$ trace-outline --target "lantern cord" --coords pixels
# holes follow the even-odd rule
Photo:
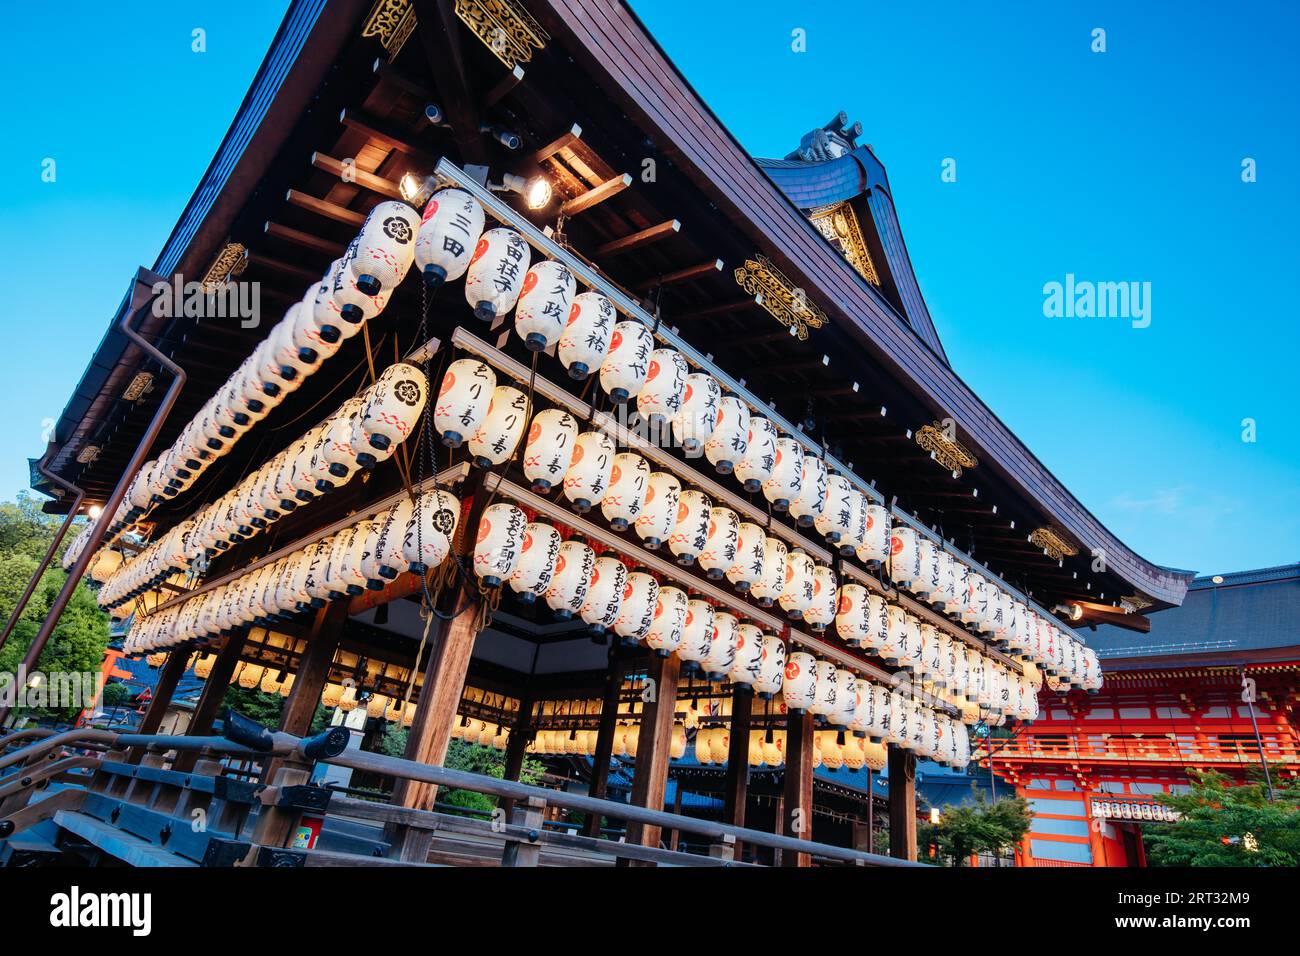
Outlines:
[[[368,322],[363,322],[362,327],[366,357],[370,376],[371,384],[375,383],[377,379],[374,362],[374,352],[371,341]]]

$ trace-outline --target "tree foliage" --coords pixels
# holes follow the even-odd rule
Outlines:
[[[991,803],[979,792],[974,802],[958,805],[945,805],[940,812],[940,821],[936,824],[923,824],[918,829],[918,841],[923,845],[935,845],[936,858],[941,864],[960,867],[965,865],[972,854],[999,852],[1019,844],[1030,827],[1032,817],[1025,799],[1018,797],[1001,798]]]
[[[1190,792],[1159,796],[1159,802],[1181,814],[1176,822],[1143,830],[1148,861],[1159,866],[1300,866],[1300,783],[1274,770],[1274,800],[1270,802],[1268,789],[1261,776],[1235,787],[1229,778],[1217,772],[1192,770]]]
[[[42,513],[38,500],[23,491],[14,502],[0,502],[0,620],[7,622],[62,519]],[[99,671],[109,639],[109,617],[97,607],[94,594],[81,582],[76,589],[38,662],[39,669],[46,673],[90,673]],[[14,675],[67,578],[57,559],[76,533],[75,526],[62,542],[57,557],[45,572],[5,646],[0,651],[0,671]],[[21,712],[27,717],[71,721],[80,709],[72,708],[28,708]]]

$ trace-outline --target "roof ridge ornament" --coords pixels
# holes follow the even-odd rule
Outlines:
[[[869,252],[855,211],[850,201],[845,200],[835,204],[808,211],[809,218],[826,240],[841,253],[853,268],[865,279],[873,285],[880,286],[880,279]]]
[[[756,254],[753,258],[747,259],[744,265],[735,270],[735,280],[742,289],[749,294],[761,297],[761,306],[789,329],[801,341],[807,341],[809,328],[822,328],[828,320],[825,312],[809,300],[803,289],[797,287],[762,254]]]
[[[522,5],[515,0],[455,0],[455,14],[489,49],[509,70],[532,59],[533,47],[541,51],[550,39],[549,35]]]
[[[416,17],[411,0],[377,0],[362,28],[362,37],[378,37],[387,54],[390,61],[396,58],[405,42],[414,30],[416,25]]]

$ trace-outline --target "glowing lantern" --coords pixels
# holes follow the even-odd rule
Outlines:
[[[817,661],[815,669],[815,683],[814,700],[808,711],[816,716],[827,717],[835,710],[838,688],[837,669],[833,663],[828,661]]]
[[[826,479],[824,502],[820,515],[816,519],[816,530],[831,543],[836,544],[850,532],[852,488],[847,479],[839,475],[832,475]]]
[[[708,653],[700,663],[701,668],[710,679],[721,679],[729,672],[736,654],[736,645],[739,635],[739,620],[730,613],[715,611],[713,618],[713,634]]]
[[[523,468],[525,475],[531,482],[534,491],[543,494],[547,493],[555,483],[562,481],[569,468],[578,435],[578,422],[567,412],[557,409],[546,409],[536,415],[531,425],[524,453]]]
[[[265,668],[259,665],[243,664],[238,675],[237,680],[238,685],[244,689],[251,689],[258,686],[262,678]]]
[[[737,462],[743,460],[747,451],[750,426],[750,416],[748,408],[740,399],[733,396],[725,396],[720,400],[714,429],[704,444],[704,454],[719,474],[731,474]]]
[[[577,541],[566,541],[559,546],[549,586],[545,592],[547,603],[555,612],[558,619],[567,620],[582,609],[596,560],[595,552],[584,543]]]
[[[530,351],[541,351],[557,344],[564,329],[576,291],[576,283],[570,270],[561,263],[551,260],[544,260],[533,265],[525,277],[515,314],[515,331]]]
[[[791,551],[786,554],[784,584],[778,601],[781,607],[792,620],[801,620],[806,610],[812,605],[815,594],[815,569],[812,557],[801,551]]]
[[[829,723],[842,729],[848,729],[853,722],[858,704],[857,683],[858,679],[852,671],[840,667],[836,672],[836,700],[834,709],[828,716]]]
[[[557,345],[557,356],[568,371],[569,376],[576,380],[585,379],[593,369],[599,368],[606,355],[616,319],[616,312],[609,299],[597,292],[587,292],[578,295],[573,299],[565,329]]]
[[[675,527],[668,538],[669,548],[677,558],[678,564],[687,565],[693,562],[706,545],[708,538],[711,502],[703,493],[693,490],[681,492],[678,501]]]
[[[784,702],[791,711],[801,713],[810,709],[815,702],[817,660],[810,654],[802,651],[795,651],[788,655],[784,670],[782,689]]]
[[[503,464],[512,457],[523,435],[528,419],[529,405],[527,397],[523,392],[508,386],[496,386],[492,393],[485,418],[469,439],[469,448],[474,457],[474,464],[485,469]]]
[[[623,604],[615,624],[616,633],[630,643],[645,637],[653,622],[658,599],[659,585],[651,575],[637,571],[629,574],[624,590]]]
[[[559,533],[549,525],[534,522],[526,525],[519,563],[508,580],[510,586],[519,596],[521,603],[533,604],[537,597],[545,593],[550,585],[557,558],[560,552],[561,540]]]
[[[801,491],[804,453],[802,445],[796,439],[783,437],[778,440],[770,476],[762,485],[763,493],[776,511],[786,511],[791,501],[796,500]]]
[[[711,580],[721,580],[735,563],[739,536],[740,521],[737,513],[727,508],[715,506],[709,510],[707,534],[703,549],[699,550],[698,561],[700,566]]]
[[[611,439],[602,432],[592,431],[580,434],[575,443],[569,467],[563,481],[564,494],[574,505],[576,512],[585,513],[602,499],[610,483],[611,470],[616,449]]]
[[[646,644],[662,656],[668,656],[681,644],[689,603],[685,592],[675,587],[665,586],[659,588],[652,623],[645,635]]]
[[[666,472],[654,472],[649,477],[642,513],[635,519],[634,528],[648,549],[658,549],[663,540],[670,537],[676,525],[682,487],[676,477]]]
[[[785,584],[785,573],[787,557],[787,546],[779,539],[768,535],[764,541],[764,555],[761,575],[751,588],[751,593],[762,607],[771,607],[781,595]]]
[[[891,579],[909,588],[920,579],[921,573],[920,534],[914,529],[903,524],[893,528],[891,538],[891,553],[889,571]]]
[[[684,755],[687,744],[687,739],[684,726],[680,724],[674,724],[670,742],[669,755],[671,759],[679,759]]]
[[[755,692],[769,700],[782,689],[786,660],[786,648],[784,642],[776,635],[766,634],[761,639],[763,651],[758,675],[753,684]]]
[[[809,606],[804,610],[803,618],[815,631],[822,631],[835,620],[837,601],[837,582],[834,573],[829,567],[816,566],[813,573],[813,594]]]
[[[678,650],[679,657],[690,664],[692,669],[698,669],[703,661],[707,659],[713,642],[715,610],[713,606],[706,601],[692,598],[688,602],[686,618],[682,631],[682,640]]]
[[[620,610],[627,577],[627,567],[615,557],[606,556],[595,559],[583,604],[579,613],[594,634],[603,634],[614,625]]]
[[[709,439],[716,428],[721,398],[721,389],[717,381],[706,373],[690,373],[687,378],[681,406],[672,420],[672,432],[688,456],[697,454]]]
[[[368,468],[391,455],[396,444],[406,440],[424,408],[427,398],[427,381],[422,371],[407,363],[396,363],[384,371],[368,391],[369,399],[354,422],[352,444],[354,449],[365,447],[356,456],[357,463]]]
[[[485,509],[479,524],[473,562],[474,570],[485,586],[495,588],[515,570],[523,544],[524,531],[528,523],[523,511],[509,503],[496,503]]]
[[[440,190],[434,194],[425,207],[417,235],[414,251],[414,261],[420,267],[426,284],[432,286],[460,278],[466,271],[483,231],[485,214],[477,199],[467,192],[454,187]]]
[[[763,636],[761,630],[752,624],[740,623],[738,630],[735,656],[728,674],[732,683],[753,686],[760,676],[763,653]]]
[[[861,647],[869,647],[872,630],[870,595],[866,588],[858,584],[846,583],[840,587],[835,621],[837,635],[849,644]]]
[[[357,257],[360,235],[352,240],[344,254],[328,277],[330,283],[322,310],[322,298],[319,291],[313,303],[313,311],[321,310],[328,315],[345,317],[343,323],[338,326],[344,336],[349,336],[358,330],[357,322],[369,320],[383,311],[392,290],[367,291],[361,288],[351,270],[351,264]],[[354,316],[349,328],[347,316]]]
[[[614,456],[607,490],[601,501],[601,511],[613,530],[623,532],[641,515],[649,488],[651,475],[649,463],[641,456],[630,453],[619,453]]]
[[[761,579],[764,570],[765,546],[765,537],[763,529],[758,525],[748,522],[739,522],[738,536],[733,563],[726,571],[726,576],[738,592],[743,593],[749,592],[755,583]]]
[[[680,409],[685,390],[689,367],[684,357],[677,351],[670,349],[657,349],[651,352],[646,378],[636,396],[638,413],[650,423],[657,427],[662,427],[672,420]]]
[[[496,387],[496,377],[491,367],[476,359],[461,359],[452,363],[443,377],[434,406],[434,427],[442,436],[443,443],[449,447],[460,447],[466,436],[472,436],[485,421]]]
[[[751,415],[745,453],[735,465],[734,474],[743,484],[746,491],[752,493],[759,491],[770,476],[776,460],[778,433],[776,428],[770,420],[764,417]]]
[[[376,295],[383,289],[390,289],[399,284],[413,263],[417,231],[420,225],[418,212],[405,203],[396,201],[384,201],[374,207],[367,217],[358,236],[355,254],[348,264],[359,288],[368,296]]]
[[[490,321],[500,315],[508,314],[514,307],[521,293],[531,257],[529,246],[519,233],[509,228],[500,227],[485,231],[479,239],[469,265],[465,283],[465,296],[476,317],[483,321]]]
[[[790,516],[796,519],[801,528],[808,528],[822,516],[827,504],[827,481],[826,462],[814,455],[803,455],[803,475],[800,481],[800,493],[790,504]]]
[[[608,351],[599,369],[599,379],[601,387],[616,404],[621,404],[639,393],[648,375],[650,359],[653,350],[654,340],[650,330],[640,322],[634,320],[616,323],[612,333]]]
[[[408,522],[402,542],[402,553],[409,565],[409,570],[417,574],[425,574],[429,569],[440,565],[450,552],[460,514],[460,502],[449,493],[439,489],[421,494],[414,503],[412,519]]]

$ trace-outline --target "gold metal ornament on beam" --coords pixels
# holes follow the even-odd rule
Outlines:
[[[1154,603],[1151,599],[1136,590],[1133,594],[1120,597],[1120,607],[1129,613],[1136,613],[1151,607]]]
[[[915,441],[920,447],[930,452],[937,462],[946,469],[953,472],[955,476],[960,476],[964,468],[975,468],[979,462],[968,449],[954,438],[950,438],[945,434],[944,427],[938,422],[924,426],[916,432]]]
[[[827,323],[827,316],[820,308],[809,300],[805,292],[798,288],[763,255],[757,254],[735,270],[736,283],[748,294],[761,296],[761,306],[784,325],[794,330],[796,337],[802,341],[808,340],[808,328],[821,328]]]
[[[390,61],[396,58],[405,42],[414,30],[417,21],[411,0],[377,0],[363,26],[362,37],[377,37],[388,55]]]
[[[876,286],[880,285],[879,276],[872,261],[856,214],[850,202],[845,201],[811,211],[808,217],[830,244],[835,247],[864,279]]]
[[[1074,556],[1078,554],[1078,549],[1066,541],[1061,534],[1048,527],[1041,527],[1034,530],[1029,537],[1029,542],[1046,551],[1048,556],[1053,560],[1060,561],[1066,556]]]
[[[203,292],[209,294],[216,292],[230,279],[241,274],[247,265],[247,249],[242,244],[229,242],[218,252],[201,281]]]
[[[509,70],[531,60],[534,48],[540,51],[551,38],[522,5],[514,0],[456,0],[455,11],[457,16],[493,53]]]

